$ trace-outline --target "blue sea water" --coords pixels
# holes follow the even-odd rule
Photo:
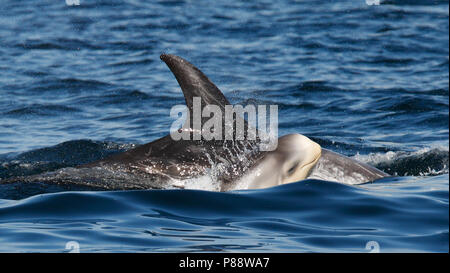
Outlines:
[[[81,252],[267,252],[368,252],[373,240],[380,252],[448,252],[449,248],[449,137],[449,1],[393,0],[381,1],[381,5],[367,5],[365,1],[140,1],[136,0],[80,1],[80,5],[67,5],[65,0],[18,1],[4,0],[0,7],[0,179],[21,175],[35,174],[88,162],[128,149],[166,135],[173,120],[169,115],[171,106],[184,103],[184,98],[173,76],[158,56],[162,53],[176,54],[195,64],[216,83],[232,103],[250,103],[277,104],[279,108],[280,134],[301,133],[311,138],[324,147],[368,163],[396,176],[368,184],[353,186],[326,181],[308,180],[263,190],[247,190],[223,193],[197,190],[97,191],[89,189],[35,195],[33,186],[0,190],[0,252],[67,252],[66,243],[76,241]]]

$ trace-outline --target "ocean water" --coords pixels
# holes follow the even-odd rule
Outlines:
[[[4,0],[0,9],[0,179],[40,173],[81,164],[123,151],[166,135],[173,121],[169,114],[171,106],[185,102],[175,79],[159,57],[161,53],[177,54],[198,66],[224,93],[232,103],[278,104],[279,110],[279,134],[301,133],[318,142],[321,146],[373,165],[395,176],[364,185],[353,186],[326,181],[308,180],[262,190],[246,190],[223,193],[197,190],[98,191],[88,188],[66,191],[49,188],[47,194],[37,194],[32,185],[19,187],[0,187],[0,252],[69,252],[73,241],[80,252],[367,252],[448,252],[449,248],[449,39],[449,1],[381,1],[380,5],[367,5],[365,1],[190,1],[80,1],[80,5],[69,5],[63,0],[22,1]]]

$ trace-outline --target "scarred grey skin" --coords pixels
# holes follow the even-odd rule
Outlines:
[[[388,175],[379,170],[346,157],[321,148],[317,143],[300,134],[291,134],[279,138],[277,147],[274,151],[266,152],[259,149],[260,140],[239,140],[229,141],[181,140],[175,141],[169,135],[119,154],[74,168],[66,168],[55,171],[37,175],[0,180],[0,184],[9,183],[32,183],[37,182],[46,184],[87,186],[102,189],[114,190],[127,189],[150,189],[193,188],[190,183],[197,178],[204,176],[209,177],[211,187],[200,187],[204,189],[222,191],[238,189],[247,189],[264,188],[297,181],[308,178],[320,178],[345,183],[357,184],[375,180]],[[224,112],[225,105],[231,105],[221,91],[196,67],[178,56],[163,54],[161,58],[171,70],[181,88],[191,115],[193,110],[193,97],[201,97],[203,107],[216,104]],[[180,130],[187,130],[192,134],[194,126],[185,123]],[[244,119],[244,127],[246,131],[249,126]],[[235,122],[242,117],[233,117]]]

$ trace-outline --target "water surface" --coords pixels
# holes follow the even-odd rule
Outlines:
[[[205,1],[200,4],[196,1],[80,1],[80,6],[67,6],[64,1],[41,0],[37,2],[5,0],[0,9],[0,178],[39,173],[92,161],[166,135],[173,121],[168,114],[172,105],[185,103],[175,79],[159,57],[162,52],[180,55],[202,69],[233,103],[252,103],[275,104],[279,106],[280,135],[296,133],[307,135],[324,147],[374,165],[386,172],[400,176],[361,186],[351,186],[316,180],[305,181],[268,189],[224,193],[184,190],[102,192],[82,191],[35,195],[32,187],[2,188],[0,195],[0,252],[63,252],[68,241],[78,241],[81,252],[263,251],[280,252],[366,252],[366,242],[377,241],[381,252],[448,252],[448,172],[449,46],[448,1],[384,1],[380,6],[367,6],[364,1],[262,1],[254,2]]]

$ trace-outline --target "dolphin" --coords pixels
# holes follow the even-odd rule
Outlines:
[[[82,186],[108,190],[131,189],[150,189],[191,188],[222,191],[265,188],[298,181],[310,178],[330,180],[343,183],[363,184],[389,175],[368,165],[325,149],[304,135],[298,134],[291,134],[280,137],[276,149],[271,151],[262,151],[259,147],[261,139],[225,140],[174,140],[170,134],[161,138],[135,148],[97,161],[71,168],[66,168],[42,174],[0,180],[0,184],[22,182]],[[219,89],[205,74],[192,64],[177,55],[163,54],[159,57],[166,63],[181,87],[189,114],[192,115],[194,97],[200,98],[204,106],[214,105],[222,109],[231,104]],[[179,130],[192,134],[195,130],[191,121],[187,121]],[[243,118],[235,115],[232,122],[237,123],[241,118],[247,133],[250,126]],[[201,177],[209,178],[203,184]]]
[[[265,188],[295,182],[306,179],[314,179],[331,181],[346,184],[361,184],[371,182],[391,175],[369,165],[321,147],[320,145],[303,135],[299,134],[289,134],[279,138],[277,149],[267,153],[259,163],[241,179],[243,184],[250,189]]]

